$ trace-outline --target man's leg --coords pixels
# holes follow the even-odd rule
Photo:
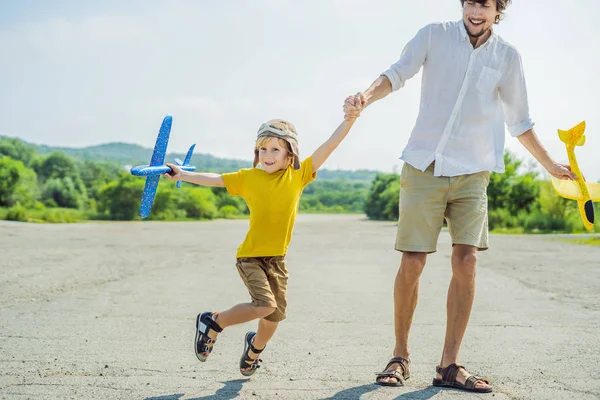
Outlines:
[[[460,176],[451,178],[451,188],[448,199],[449,203],[446,213],[449,231],[453,241],[452,258],[452,277],[448,291],[447,306],[447,327],[444,347],[440,367],[446,367],[453,363],[458,363],[459,351],[469,320],[474,298],[475,287],[476,264],[478,251],[488,249],[488,241],[487,188],[489,181],[489,171],[472,174]],[[456,379],[462,385],[470,374],[465,369],[459,368]],[[490,388],[480,380],[474,386],[479,389]],[[442,377],[437,373],[437,379]]]
[[[401,357],[408,360],[410,355],[408,344],[408,338],[411,325],[418,298],[418,293],[419,279],[425,265],[427,253],[409,252],[403,252],[402,257],[401,264],[395,280],[394,291],[394,315],[395,337],[396,339],[393,357]],[[395,382],[398,380],[393,377],[383,377],[378,380],[384,382]],[[395,363],[389,366],[388,371],[393,371],[397,369],[402,372],[399,364]]]
[[[444,347],[440,367],[446,367],[453,363],[458,363],[458,356],[460,347],[467,327],[473,303],[475,288],[475,276],[476,272],[477,248],[473,246],[457,244],[453,246],[452,255],[452,277],[448,292],[447,303],[447,326]],[[456,377],[457,381],[464,385],[470,374],[466,370],[461,368]],[[490,386],[481,381],[476,384],[476,388],[486,388]],[[441,379],[441,375],[438,373],[436,378]]]

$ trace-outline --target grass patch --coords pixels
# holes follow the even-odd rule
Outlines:
[[[495,234],[523,234],[525,233],[524,228],[520,227],[514,227],[512,228],[497,228],[490,231],[490,233]]]
[[[576,238],[563,238],[557,240],[564,242],[584,245],[595,246],[600,246],[600,236],[592,236],[594,237]]]

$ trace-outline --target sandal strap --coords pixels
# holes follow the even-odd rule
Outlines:
[[[405,380],[404,376],[397,370],[393,370],[395,371],[384,371],[377,373],[376,372],[376,376],[379,378],[386,377],[393,377],[403,382]]]
[[[247,365],[246,368],[256,369],[260,368],[261,365],[258,363],[262,362],[262,359],[258,358],[256,359],[255,359],[253,363],[249,364],[246,362]]]
[[[478,382],[482,382],[489,385],[491,381],[487,378],[481,378],[474,375],[470,375],[465,382],[465,386],[470,389],[475,389],[476,385]]]
[[[466,368],[462,365],[455,363],[453,363],[444,368],[438,365],[436,368],[436,372],[440,374],[442,376],[442,380],[448,382],[455,382],[457,374],[460,369],[464,369]]]
[[[252,343],[249,343],[249,350],[258,355],[259,354],[266,348],[266,346],[259,350],[254,347]]]
[[[209,330],[212,330],[218,333],[222,333],[223,329],[216,321],[214,318],[214,314],[210,312],[206,312],[202,314],[200,319],[201,327],[200,332],[206,336]]]
[[[409,371],[410,360],[402,357],[395,357],[390,360],[382,372],[377,374],[377,376],[388,376],[395,377],[400,381],[400,377],[394,374],[402,375],[402,382],[410,377],[410,369]],[[402,372],[401,374],[397,369],[393,371],[386,371],[394,364],[399,364]]]

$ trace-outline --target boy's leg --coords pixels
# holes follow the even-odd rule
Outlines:
[[[223,328],[265,317],[276,311],[274,307],[255,306],[250,303],[243,303],[217,314],[216,322]]]
[[[259,321],[257,333],[252,337],[252,344],[256,350],[262,351],[268,342],[273,336],[280,322],[286,318],[287,300],[287,291],[288,273],[284,256],[277,256],[273,257],[265,257],[263,266],[267,277],[269,286],[276,303],[276,308],[270,313]],[[254,352],[248,349],[247,368],[240,367],[241,372],[246,372],[252,370],[251,361],[258,359],[258,354]]]
[[[265,317],[273,313],[277,309],[277,304],[269,286],[267,277],[262,265],[262,260],[255,258],[239,258],[236,264],[239,273],[248,289],[252,299],[252,303],[245,303],[239,304],[225,311],[218,313],[213,313],[214,322],[222,329],[234,325]],[[209,355],[215,340],[219,333],[213,329],[202,335],[199,327],[197,327],[196,342],[196,347],[200,346],[199,341],[204,335],[210,338],[212,342],[204,344],[211,349],[205,352],[199,353],[199,357],[202,361]]]
[[[264,349],[269,340],[272,338],[280,322],[269,321],[262,318],[258,322],[258,329],[256,334],[253,339],[252,343],[254,347],[258,350]],[[255,353],[251,350],[249,350],[248,355],[252,360],[256,359],[259,355]],[[241,368],[242,371],[248,371],[252,369],[251,364],[246,368]]]

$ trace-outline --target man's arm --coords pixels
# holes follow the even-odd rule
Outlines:
[[[377,78],[365,92],[356,94],[354,97],[354,104],[361,104],[361,108],[357,108],[350,102],[346,102],[344,105],[345,119],[353,119],[358,117],[362,109],[378,100],[382,99],[392,92],[392,85],[389,79],[386,75],[382,75]]]
[[[539,140],[533,129],[532,128],[517,137],[521,143],[538,162],[553,176],[559,179],[563,179],[574,180],[578,177],[570,171],[570,166],[557,163],[550,157],[547,151]]]
[[[391,83],[389,79],[386,75],[382,75],[377,78],[365,92],[363,92],[364,100],[363,106],[365,107],[373,103],[378,100],[382,99],[392,92],[392,87]]]

